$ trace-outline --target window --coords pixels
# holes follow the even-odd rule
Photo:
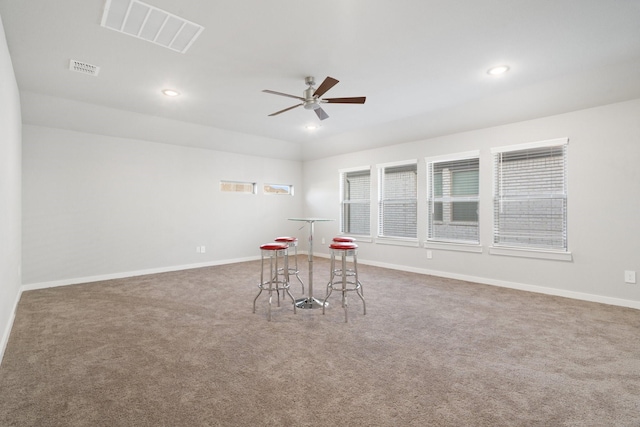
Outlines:
[[[406,238],[417,238],[417,161],[379,166],[379,213],[378,236],[383,237]]]
[[[231,192],[252,194],[256,194],[256,183],[247,182],[231,181],[220,181],[220,190],[224,192]]]
[[[273,184],[264,184],[263,189],[264,194],[290,195],[293,195],[293,185]]]
[[[427,239],[433,241],[464,243],[479,243],[479,222],[478,218],[479,202],[479,153],[475,152],[440,158],[426,158],[427,168],[427,196],[428,214]]]
[[[345,171],[340,172],[341,215],[340,232],[347,234],[370,235],[370,187],[371,177],[370,168],[357,170]]]
[[[567,138],[492,150],[494,161],[494,245],[562,251],[567,251]]]

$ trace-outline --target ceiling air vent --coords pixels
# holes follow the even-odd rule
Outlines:
[[[107,28],[166,47],[174,51],[185,53],[204,29],[204,27],[137,0],[106,0],[101,25]]]
[[[70,60],[69,69],[72,71],[94,76],[98,76],[97,75],[100,69],[98,66],[71,59],[73,60]]]

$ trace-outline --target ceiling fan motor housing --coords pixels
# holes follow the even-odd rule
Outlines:
[[[314,97],[315,88],[311,85],[304,91],[304,96],[305,100],[303,104],[305,109],[310,110],[314,110],[320,107],[318,98]]]

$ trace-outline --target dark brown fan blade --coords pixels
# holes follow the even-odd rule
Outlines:
[[[344,98],[325,98],[321,101],[331,103],[336,103],[357,104],[364,104],[366,99],[366,97],[348,97]]]
[[[268,116],[275,116],[293,109],[303,105],[302,103],[301,103],[285,109],[279,111],[271,114]]]
[[[284,96],[297,99],[304,101],[304,98],[297,96],[279,92],[274,91],[270,90],[263,90],[263,92],[276,95]]]
[[[313,95],[315,97],[320,97],[339,82],[339,81],[331,77],[327,77],[322,83],[316,90]]]
[[[330,117],[328,115],[321,107],[318,108],[314,110],[320,120],[324,120]]]

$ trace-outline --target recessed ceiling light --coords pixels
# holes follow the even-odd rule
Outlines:
[[[171,97],[175,97],[180,95],[181,94],[177,91],[169,89],[165,89],[161,91],[165,95]]]
[[[506,73],[509,69],[509,67],[505,65],[501,65],[494,67],[490,68],[487,72],[489,75],[496,76]]]
[[[305,129],[310,131],[317,130],[319,127],[319,125],[313,124],[309,124],[305,126]]]

